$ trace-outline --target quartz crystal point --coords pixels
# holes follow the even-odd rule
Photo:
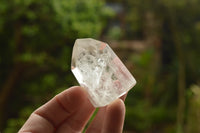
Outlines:
[[[116,99],[123,95],[127,92],[136,84],[136,80],[134,78],[125,66],[109,46],[109,45],[103,42],[89,38],[84,38],[86,39],[77,39],[74,44],[72,56],[71,69],[76,78],[81,86],[87,91],[89,100],[90,100],[94,107],[99,107],[104,106],[110,103]]]

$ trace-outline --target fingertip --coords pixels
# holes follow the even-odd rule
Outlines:
[[[87,96],[86,95],[86,94],[83,88],[79,86],[74,86],[72,87],[71,87],[68,89],[57,95],[56,98],[62,105],[66,105],[70,107],[74,107],[74,108],[81,104],[85,101]]]
[[[84,126],[86,125],[88,121],[95,109],[87,97],[87,94],[84,88],[75,86],[76,87],[69,88],[68,93],[72,93],[74,94],[69,97],[68,96],[68,101],[71,101],[75,104],[71,105],[67,104],[68,105],[76,109],[72,109],[77,111],[70,114],[74,114],[72,115],[66,120],[62,123],[61,123],[59,128],[58,131],[67,131],[72,132],[71,130],[73,130],[73,132],[79,132],[83,130]],[[73,107],[73,105],[74,105],[77,107]]]
[[[85,91],[84,88],[83,88],[79,86],[74,86],[70,88],[63,92],[63,94],[61,92],[61,96],[62,94],[64,98],[65,97],[68,98],[69,101],[77,102],[78,105],[78,102],[83,102],[86,98],[87,96]]]
[[[125,94],[119,98],[122,99],[124,102],[126,98],[128,93]]]
[[[125,105],[122,99],[118,99],[116,100],[112,103],[109,105],[108,104],[107,110],[108,112],[112,112],[112,115],[116,116],[117,115],[123,115],[125,112]]]
[[[107,106],[106,112],[106,116],[104,125],[103,129],[103,133],[111,133],[109,132],[121,133],[123,129],[123,126],[125,114],[125,107],[124,102],[120,99],[115,100],[114,102]]]

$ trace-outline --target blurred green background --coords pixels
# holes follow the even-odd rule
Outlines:
[[[76,38],[90,37],[107,42],[122,60],[137,80],[137,85],[130,91],[126,100],[126,116],[124,128],[124,133],[200,133],[200,58],[200,0],[107,0],[103,1],[99,0],[43,0],[39,1],[35,0],[1,0],[0,3],[0,132],[7,133],[14,133],[18,131],[33,110],[45,103],[58,93],[71,86],[78,84],[70,70],[71,55],[73,44]]]

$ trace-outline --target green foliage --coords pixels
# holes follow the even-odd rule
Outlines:
[[[120,27],[114,26],[116,27],[112,27],[109,31],[107,37],[110,39],[115,40],[119,40],[120,39],[122,35],[122,31],[121,31]]]
[[[165,122],[170,122],[174,121],[174,113],[176,112],[169,111],[168,112],[164,106],[163,107],[157,106],[156,108],[152,108],[147,104],[149,103],[143,103],[141,100],[136,106],[132,107],[127,107],[126,117],[126,121],[125,126],[128,126],[125,128],[131,128],[139,132],[143,132],[152,127],[154,126],[152,125],[162,125],[166,123],[163,123],[163,120],[165,120]],[[134,117],[134,121],[132,120]],[[168,126],[167,123],[166,126]]]
[[[6,133],[11,133],[18,132],[18,131],[27,119],[29,116],[33,111],[34,110],[33,107],[30,107],[28,106],[24,108],[19,112],[19,118],[17,119],[12,118],[7,121],[7,126],[4,131]]]
[[[134,90],[135,94],[130,96],[127,100],[127,119],[126,124],[128,129],[132,127],[137,132],[143,132],[147,131],[154,132],[175,132],[176,126],[176,119],[178,100],[179,92],[177,91],[178,81],[179,66],[183,66],[178,57],[179,51],[183,52],[183,59],[186,65],[184,72],[186,75],[186,80],[183,82],[188,89],[191,84],[199,83],[199,67],[200,63],[197,58],[200,51],[199,45],[200,41],[199,36],[199,15],[200,9],[196,6],[200,4],[200,1],[196,0],[189,1],[185,0],[176,1],[170,0],[152,1],[154,0],[146,1],[142,0],[138,1],[127,0],[126,17],[127,28],[125,34],[128,39],[140,39],[148,41],[149,38],[158,37],[160,42],[159,47],[156,41],[154,46],[149,46],[147,51],[145,50],[139,54],[137,53],[131,55],[130,58],[134,65],[134,74],[138,82]],[[184,109],[183,111],[178,113],[184,113],[184,122],[186,122],[186,117],[190,117]],[[186,105],[187,109],[192,109],[191,106]],[[177,49],[177,41],[181,45]],[[181,131],[186,132],[185,127]],[[198,109],[193,109],[194,113]],[[191,98],[186,100],[191,101]],[[198,129],[195,126],[194,130]],[[162,125],[166,125],[163,128]],[[188,126],[192,128],[192,125]],[[193,133],[194,131],[188,131]],[[131,120],[131,118],[136,120]],[[183,99],[187,97],[183,97]]]
[[[187,120],[186,131],[187,133],[194,132],[200,132],[200,126],[199,128],[200,120],[199,114],[200,106],[200,87],[197,85],[192,85],[190,88],[190,90],[188,90],[188,93],[192,94],[190,95],[189,96],[189,109],[187,118],[188,122]]]
[[[7,96],[5,105],[13,104],[13,106],[0,107],[0,127],[1,129],[2,125],[1,122],[3,122],[3,126],[6,126],[4,132],[8,133],[17,132],[33,110],[50,99],[56,94],[73,85],[77,84],[75,79],[70,72],[71,51],[75,38],[88,37],[98,38],[101,34],[103,29],[107,22],[107,19],[114,16],[113,10],[105,6],[104,1],[92,0],[62,0],[58,1],[54,0],[45,1],[23,0],[18,0],[10,1],[2,0],[0,3],[0,38],[1,42],[0,55],[0,64],[1,68],[0,75],[0,83],[1,87],[0,91],[3,91],[3,86],[9,86],[8,88],[12,93]],[[6,84],[9,79],[9,74],[13,71],[19,71],[19,74],[12,80],[17,81],[10,85]],[[5,123],[3,118],[1,116],[6,116],[4,117],[9,120]],[[12,102],[11,97],[18,100],[13,101]],[[28,105],[35,105],[31,107]],[[7,112],[4,110],[10,110]]]
[[[186,109],[181,112],[184,113],[184,122],[186,126],[182,131],[189,132],[198,132],[199,117],[198,116],[199,103],[200,61],[198,58],[200,50],[200,22],[199,17],[200,15],[199,0],[181,0],[177,1],[171,0],[161,0],[157,1],[153,0],[126,0],[125,2],[121,0],[107,0],[107,2],[116,3],[124,7],[124,13],[120,14],[116,17],[114,11],[106,5],[105,1],[91,0],[53,0],[45,1],[23,0],[0,0],[0,39],[1,43],[0,52],[0,93],[5,88],[10,89],[9,95],[7,97],[5,106],[0,107],[0,129],[3,124],[5,133],[17,132],[32,111],[50,99],[55,95],[72,85],[78,85],[70,71],[71,51],[75,38],[89,37],[98,38],[103,37],[107,39],[121,41],[121,39],[128,40],[141,40],[144,44],[144,50],[139,50],[140,46],[136,47],[134,52],[129,49],[123,53],[129,67],[137,81],[137,85],[130,92],[126,100],[126,113],[125,130],[129,130],[135,132],[161,132],[166,133],[171,132],[175,132],[176,126],[176,118],[179,92],[177,90],[180,66],[185,66],[184,73],[186,77],[185,83],[187,95]],[[123,28],[110,25],[110,21],[114,21],[119,18]],[[178,54],[181,50],[185,64],[181,64]],[[177,49],[177,41],[181,45]],[[198,86],[190,86],[193,84],[198,84]]]
[[[57,22],[61,23],[62,28],[64,33],[70,38],[79,37],[98,37],[105,23],[105,17],[110,17],[114,15],[114,12],[105,7],[103,7],[103,3],[102,1],[90,0],[85,1],[83,0],[73,0],[69,1],[63,0],[59,1],[53,0],[53,5],[55,13],[56,11],[56,16]]]
[[[135,63],[138,67],[145,68],[151,63],[153,56],[154,50],[153,49],[149,49],[145,51],[139,55],[133,54],[130,58],[131,61]]]

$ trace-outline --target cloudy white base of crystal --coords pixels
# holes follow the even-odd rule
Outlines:
[[[94,107],[99,107],[107,105],[127,92],[136,84],[136,80],[134,78],[125,66],[109,46],[109,45],[103,42],[89,38],[84,38],[86,39],[77,39],[75,42],[73,49],[71,67],[72,71],[79,83],[83,88],[85,88],[88,93],[88,97]]]

